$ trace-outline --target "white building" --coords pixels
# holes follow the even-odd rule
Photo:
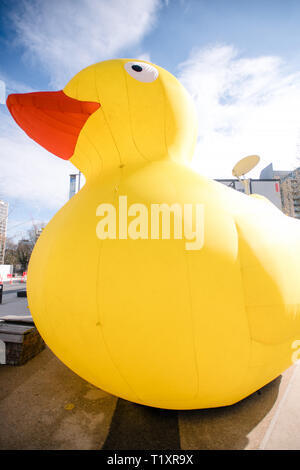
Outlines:
[[[282,211],[282,206],[280,184],[280,179],[272,179],[266,178],[264,179],[249,179],[249,188],[250,194],[259,194],[267,198]],[[237,179],[217,179],[217,181],[226,185],[238,191],[245,193],[245,188],[242,182]]]

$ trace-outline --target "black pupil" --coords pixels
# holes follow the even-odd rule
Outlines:
[[[139,65],[132,65],[132,69],[137,72],[141,72],[142,71],[142,67]]]

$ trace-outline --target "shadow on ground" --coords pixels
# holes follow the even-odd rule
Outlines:
[[[280,376],[253,394],[233,405],[225,407],[190,411],[183,411],[179,413],[181,444],[182,449],[224,450],[245,449],[249,444],[249,437],[251,434],[252,448],[259,447],[260,442],[264,434],[263,429],[258,429],[263,420],[274,406],[278,397],[282,376]]]
[[[84,450],[95,449],[123,450],[186,449],[245,449],[251,439],[251,448],[257,448],[263,435],[262,430],[262,421],[270,420],[270,416],[274,411],[282,378],[287,381],[284,374],[255,393],[238,403],[229,407],[187,411],[174,411],[157,409],[143,406],[119,399],[90,385],[66,367],[47,348],[24,366],[0,366],[0,449]]]
[[[257,426],[274,406],[277,398],[281,380],[280,376],[258,391],[234,405],[226,407],[196,410],[178,411],[157,409],[138,405],[119,399],[115,411],[107,438],[102,449],[115,450],[138,450],[193,449],[210,450],[243,449],[247,446],[249,441],[247,437]]]

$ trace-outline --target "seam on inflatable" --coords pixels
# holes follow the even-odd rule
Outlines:
[[[94,148],[95,151],[99,158],[100,164],[100,172],[102,172],[104,165],[103,159],[100,152],[99,151],[88,136],[88,134],[84,128],[82,131],[82,132],[87,141],[89,142],[92,148]],[[97,171],[95,172],[94,170],[93,159],[88,158],[90,165],[90,170],[91,168],[90,175],[92,176],[98,173]],[[88,153],[87,154],[88,156]]]
[[[292,336],[290,336],[283,341],[274,343],[271,343],[258,340],[254,338],[251,338],[252,341],[256,343],[261,344],[265,346],[270,346],[270,347],[283,345],[284,344],[295,339],[297,335],[296,331]],[[299,335],[300,337],[300,333],[299,331]]]
[[[76,81],[76,85],[75,89],[76,91],[75,93],[77,94],[75,95],[78,100],[79,98],[78,99],[79,95],[79,82],[78,77]]]
[[[89,120],[87,120],[80,132],[76,143],[74,151],[74,154],[75,156],[77,145],[80,149],[81,145],[79,143],[80,137],[81,132],[85,137],[91,143],[90,139],[87,137],[87,133],[85,130],[86,125],[88,121]],[[83,154],[88,157],[87,158],[89,163],[90,173],[91,176],[93,173],[93,164],[88,152],[84,152]],[[77,78],[76,85],[76,89],[75,87],[76,93],[76,98],[79,99],[79,81]],[[101,164],[103,167],[102,157],[101,159]],[[95,148],[95,147],[93,144],[92,146]],[[95,149],[96,151],[98,150],[96,149]]]
[[[296,335],[292,335],[280,342],[268,342],[259,340],[255,338],[251,332],[250,322],[249,317],[249,310],[253,308],[266,307],[266,305],[260,305],[250,306],[245,303],[245,309],[247,317],[249,329],[250,339],[252,343],[256,343],[261,344],[265,346],[278,346],[283,344],[294,339]],[[243,281],[243,273],[245,269],[242,266],[240,261],[241,280]],[[235,220],[235,225],[238,233],[239,233],[236,221]],[[268,303],[267,307],[271,307],[274,305]],[[240,259],[240,252],[239,254],[239,261]],[[245,286],[244,285],[242,281],[242,286]],[[244,287],[243,288],[243,293],[244,291]],[[275,307],[277,305],[275,304],[274,304]]]
[[[200,381],[199,372],[199,368],[197,356],[197,349],[195,337],[195,321],[193,311],[192,296],[190,284],[190,280],[189,261],[188,256],[186,252],[184,252],[184,256],[186,264],[186,269],[188,285],[189,306],[190,308],[191,325],[192,329],[193,345],[194,358],[196,371],[197,381],[197,383],[196,392],[193,398],[195,400],[197,397],[199,393]]]
[[[95,151],[98,156],[101,170],[102,170],[104,165],[103,162],[102,157],[100,153],[89,137],[87,132],[83,129],[83,134],[88,142],[89,142],[91,146]],[[91,170],[90,175],[92,176],[98,173],[97,170],[95,173],[95,166],[94,159],[92,158],[88,161],[90,161],[90,166]]]
[[[161,81],[160,80],[160,85],[164,99],[164,136],[165,150],[166,154],[171,160],[171,154],[170,156],[169,149],[167,143],[166,129],[167,123],[167,115],[166,108],[167,110],[166,101],[166,94],[164,86],[163,86]]]
[[[85,134],[84,129],[87,123],[88,120],[88,118],[83,127],[79,133],[72,157],[70,159],[71,163],[73,163],[72,160],[73,157],[76,158],[77,151],[78,150],[82,147],[81,146],[79,142],[80,140],[80,136],[81,134],[85,136],[86,136],[86,132]],[[78,90],[79,86],[79,80],[77,79],[75,83],[76,83],[75,90],[75,97],[78,101],[79,99],[79,94]],[[90,174],[92,174],[92,164],[88,153],[84,153],[85,156],[87,156],[87,158],[89,165],[90,171],[91,169]],[[78,158],[80,163],[80,157],[77,157]],[[86,177],[85,173],[84,174]]]
[[[240,383],[242,383],[241,384],[245,382],[245,377],[247,377],[247,373],[250,369],[251,360],[252,356],[252,343],[253,339],[252,338],[249,318],[247,308],[245,302],[245,295],[244,284],[241,259],[240,246],[240,238],[239,229],[236,221],[233,216],[232,218],[236,232],[237,242],[237,258],[239,265],[240,276],[243,296],[244,302],[244,310],[247,323],[248,327],[249,349],[248,356],[248,363],[246,368],[245,366],[245,372],[243,378]]]
[[[43,305],[44,303],[44,311],[47,318],[51,318],[51,315],[49,315],[48,305],[48,300],[49,296],[48,292],[49,288],[49,283],[46,284],[46,286],[44,282],[43,287],[43,294],[42,298],[44,299]],[[52,254],[54,246],[54,241],[52,237],[50,244],[48,253],[48,257],[51,258],[52,258]]]
[[[122,165],[123,165],[123,162],[121,156],[120,151],[118,147],[115,139],[112,132],[108,121],[105,114],[104,110],[103,109],[103,114],[105,122],[107,126],[113,142],[118,154],[119,160],[119,164]]]
[[[132,119],[130,107],[129,96],[129,92],[128,88],[126,72],[123,66],[123,72],[125,81],[125,85],[127,94],[128,112],[129,116],[129,123],[131,131],[131,135],[132,141],[137,152],[142,158],[144,160],[149,163],[152,162],[146,156],[142,154],[138,147],[134,138],[133,127],[132,123]]]
[[[278,304],[271,304],[267,303],[269,304],[262,304],[250,305],[246,306],[250,309],[260,308],[263,307],[263,308],[266,307],[278,307]],[[284,306],[290,307],[294,307],[294,304],[292,303],[287,303],[283,305],[286,305]]]
[[[248,326],[249,338],[250,342],[253,338],[252,337],[250,323],[249,319],[247,306],[245,302],[245,291],[244,286],[243,271],[241,259],[240,249],[240,245],[239,240],[240,240],[239,231],[237,224],[237,222],[233,219],[236,230],[238,248],[237,253],[237,257],[239,264],[239,268],[241,280],[242,289],[246,316]]]
[[[121,378],[125,383],[139,402],[144,403],[144,402],[133,389],[121,371],[115,360],[114,360],[111,352],[106,340],[102,325],[99,304],[99,300],[98,291],[99,281],[100,269],[101,259],[104,242],[103,240],[99,249],[98,256],[97,266],[96,285],[96,299],[97,317],[97,321],[100,325],[98,327],[101,333],[100,333],[108,355],[112,363],[119,374]],[[113,198],[113,202],[115,202],[117,195],[116,191]],[[119,185],[121,181],[122,175],[120,175]]]
[[[114,137],[107,119],[106,116],[105,112],[102,106],[101,106],[103,114],[104,119],[109,131],[111,137],[117,151],[119,158],[119,162],[121,166],[123,163],[121,157],[120,152]],[[98,102],[101,103],[100,97],[97,84],[96,69],[95,67],[94,79],[95,77],[95,87],[98,99]]]
[[[65,122],[63,118],[53,117],[50,110],[49,112],[47,109],[43,109],[41,114],[39,116],[39,121],[43,123],[48,123],[49,120],[51,123],[51,127],[55,129],[57,129],[62,133],[69,135],[74,136],[73,127],[72,125]],[[60,129],[62,128],[56,125],[57,123],[61,124],[65,125],[64,126],[63,130]],[[47,118],[45,121],[45,117]],[[25,121],[24,119],[23,117],[23,121]],[[23,105],[22,108],[24,108]]]

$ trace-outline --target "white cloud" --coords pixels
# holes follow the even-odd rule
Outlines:
[[[261,169],[272,161],[276,169],[292,169],[300,164],[297,160],[297,145],[300,141],[300,71],[293,73],[287,73],[285,63],[278,57],[265,56],[250,58],[241,58],[237,50],[230,46],[219,45],[193,51],[187,61],[180,64],[178,77],[191,94],[196,104],[199,118],[199,137],[196,154],[192,166],[202,173],[215,178],[231,178],[231,170],[235,162],[248,154],[259,154],[262,160],[259,166],[249,176],[257,177]]]
[[[4,70],[0,70],[0,79],[4,84],[5,89],[5,93],[6,95],[12,93],[27,93],[35,91],[34,89],[21,82],[17,80],[14,80],[7,76],[3,71]]]
[[[27,136],[15,123],[4,108],[0,108],[0,126],[1,130],[0,141],[0,159],[1,163],[0,180],[0,192],[1,198],[10,200],[11,199],[20,201],[20,204],[30,204],[33,209],[33,214],[39,208],[43,208],[47,210],[57,210],[68,200],[68,181],[70,173],[74,173],[75,167],[69,162],[64,161],[54,156],[45,150]]]
[[[138,60],[144,60],[150,62],[151,62],[151,58],[149,53],[147,52],[145,52],[140,54],[135,57]]]
[[[155,24],[157,12],[161,5],[161,0],[53,0],[49,1],[39,0],[22,0],[11,14],[11,25],[15,28],[16,40],[25,50],[24,58],[28,61],[36,61],[49,75],[52,88],[62,88],[73,75],[90,64],[119,55],[126,48],[137,45]],[[35,219],[44,211],[56,211],[68,200],[69,174],[78,172],[72,164],[53,156],[29,138],[14,122],[4,107],[0,108],[0,163],[0,192],[1,198],[14,201],[18,208],[16,218],[13,213],[10,218],[10,234],[14,233],[14,229],[23,231],[31,221],[26,221],[29,215],[24,213],[24,221],[20,215],[20,207],[30,207],[31,214]],[[17,92],[22,93],[34,91],[20,81],[9,79],[2,70],[0,78],[5,84],[7,93]],[[148,54],[144,53],[143,58],[149,58]],[[82,186],[85,181],[82,176]]]
[[[250,175],[256,178],[264,166],[273,161],[275,169],[291,169],[296,166],[297,146],[300,142],[300,72],[288,73],[284,62],[278,57],[264,57],[242,58],[233,47],[220,45],[199,50],[194,50],[186,61],[179,66],[178,77],[192,95],[197,107],[199,118],[199,138],[193,167],[202,173],[214,178],[222,178],[231,177],[231,170],[236,161],[245,156],[253,153],[261,156],[262,162]],[[28,138],[9,116],[7,110],[0,107],[0,159],[1,163],[0,180],[0,196],[32,206],[34,218],[38,218],[42,209],[53,211],[57,210],[68,200],[69,174],[77,171],[72,164],[55,157]],[[10,87],[14,87],[19,91],[32,91],[23,89],[23,84],[18,82],[12,83],[0,74]],[[60,70],[58,56],[53,57],[53,79],[57,79],[56,71]],[[149,58],[148,54],[144,52],[140,57]],[[75,62],[80,69],[80,57]],[[64,5],[70,5],[68,0]]]
[[[157,12],[161,4],[160,0],[53,0],[49,1],[39,0],[24,0],[20,5],[18,10],[13,12],[11,16],[17,37],[17,41],[25,47],[27,60],[36,59],[49,74],[52,87],[63,87],[72,76],[83,68],[95,62],[114,57],[125,49],[138,43],[149,30],[154,26]]]

